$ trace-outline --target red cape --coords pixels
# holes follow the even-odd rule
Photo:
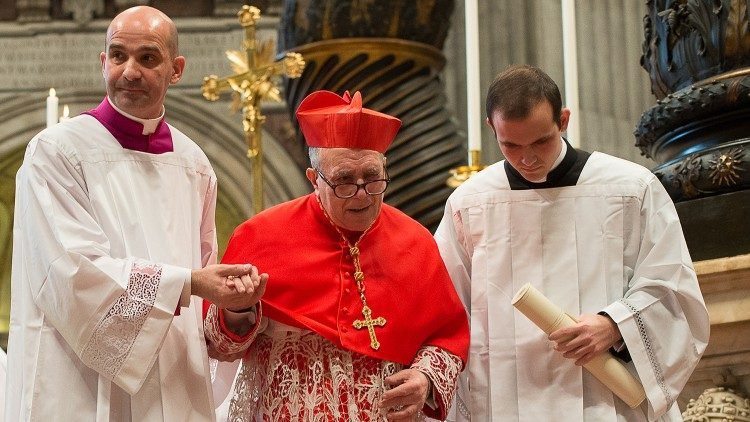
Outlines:
[[[313,193],[268,209],[245,222],[235,230],[221,263],[251,263],[270,276],[262,302],[264,315],[285,324],[314,331],[342,348],[379,359],[410,365],[420,347],[431,344],[449,351],[466,362],[469,343],[469,328],[465,310],[456,293],[432,236],[424,227],[393,207],[384,204],[379,217],[360,243],[360,263],[365,277],[366,299],[373,318],[386,317],[386,326],[374,328],[381,348],[372,350],[367,329],[356,329],[351,325],[355,319],[363,320],[362,305],[353,275],[354,267],[346,244],[323,213]]]

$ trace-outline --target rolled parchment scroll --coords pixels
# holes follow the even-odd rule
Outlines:
[[[619,361],[608,352],[599,355],[583,366],[617,396],[633,409],[642,403],[646,396],[642,386]],[[574,325],[577,321],[554,304],[535,288],[527,283],[519,289],[512,299],[512,305],[546,333],[549,334],[557,329]]]

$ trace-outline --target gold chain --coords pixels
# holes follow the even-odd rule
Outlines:
[[[367,306],[365,294],[364,275],[361,269],[359,258],[359,251],[358,242],[353,246],[349,245],[349,252],[352,257],[355,269],[354,276],[363,306]]]
[[[321,209],[324,214],[333,227],[345,242],[349,248],[349,253],[352,258],[355,269],[354,275],[361,302],[363,306],[362,312],[364,317],[364,321],[358,320],[353,321],[353,325],[356,329],[367,328],[371,342],[371,347],[375,350],[379,349],[380,344],[377,339],[374,330],[374,326],[385,326],[386,320],[384,317],[372,318],[372,312],[367,303],[365,295],[365,286],[364,281],[365,277],[361,267],[359,256],[360,256],[359,243],[372,226],[375,220],[365,229],[353,245],[332,220],[321,203],[319,198],[316,194],[316,198]]]

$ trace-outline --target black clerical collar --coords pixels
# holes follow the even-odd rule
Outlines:
[[[504,167],[512,190],[518,190],[539,189],[563,187],[576,185],[584,166],[590,155],[588,152],[574,149],[564,138],[563,140],[567,146],[567,151],[562,161],[556,168],[549,172],[545,181],[537,183],[526,180],[522,175],[505,160]]]

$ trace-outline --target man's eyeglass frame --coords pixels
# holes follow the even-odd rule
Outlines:
[[[356,196],[360,189],[363,189],[365,193],[372,196],[381,194],[386,191],[391,180],[386,169],[385,170],[386,179],[378,179],[369,181],[362,183],[344,183],[334,184],[325,177],[319,169],[315,169],[316,172],[327,185],[332,188],[335,196],[341,199],[347,199]],[[356,186],[356,190],[351,195],[343,196],[339,193],[337,188],[341,187],[343,186]],[[378,192],[371,192],[368,190],[368,186],[380,182],[385,182],[384,188]]]

